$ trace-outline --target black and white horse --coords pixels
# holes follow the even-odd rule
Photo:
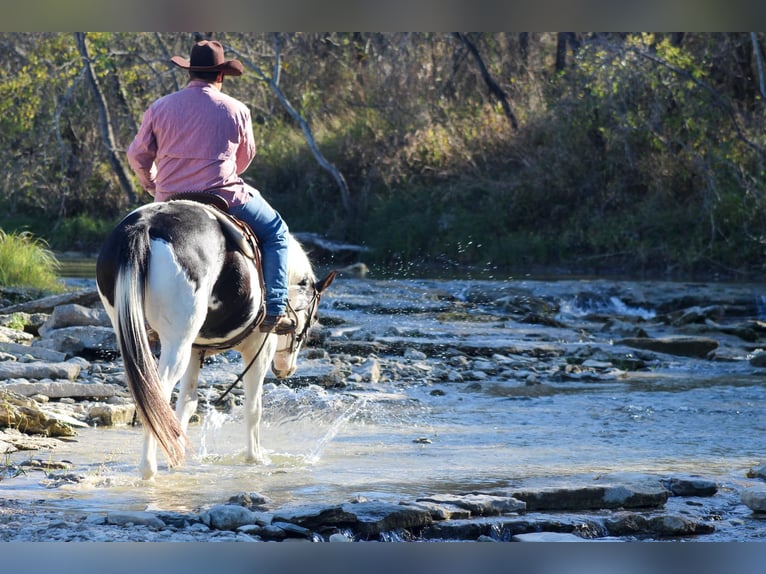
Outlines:
[[[143,205],[126,216],[107,237],[97,260],[97,283],[100,296],[114,327],[125,367],[127,383],[144,427],[145,441],[139,470],[142,478],[149,480],[157,475],[157,445],[163,450],[171,467],[184,463],[188,423],[197,406],[197,381],[204,353],[230,349],[238,350],[248,368],[242,378],[246,396],[245,418],[247,433],[246,460],[262,463],[259,429],[262,407],[262,384],[269,365],[278,378],[288,377],[295,371],[298,353],[310,327],[314,324],[321,294],[334,279],[334,271],[318,282],[306,253],[294,238],[290,237],[288,311],[296,323],[296,333],[282,335],[261,333],[256,326],[262,314],[263,286],[260,270],[253,260],[242,253],[214,210],[197,202],[179,200]],[[155,360],[150,342],[150,331],[155,334],[160,344],[159,360]],[[181,380],[175,412],[170,405],[172,389]]]

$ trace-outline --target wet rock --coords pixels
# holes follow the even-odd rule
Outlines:
[[[585,542],[583,538],[573,534],[553,532],[534,532],[536,533],[515,534],[510,540],[514,542]]]
[[[403,504],[427,510],[435,521],[446,520],[451,520],[466,519],[471,517],[471,510],[451,503],[439,503],[427,501],[422,499],[415,502],[408,502]]]
[[[662,481],[662,484],[671,492],[673,496],[680,496],[687,497],[694,496],[707,497],[715,495],[719,487],[716,482],[702,477],[694,476],[673,476]]]
[[[156,514],[149,512],[135,511],[133,512],[123,511],[117,512],[109,512],[106,517],[106,523],[119,526],[139,525],[154,529],[162,529],[166,527],[166,524],[158,518]]]
[[[230,504],[234,504],[242,506],[251,510],[264,510],[272,502],[269,498],[256,492],[245,492],[231,497],[228,502]]]
[[[618,513],[604,519],[604,524],[611,536],[630,536],[653,537],[659,538],[676,537],[713,533],[715,529],[711,524],[676,514],[647,515],[631,513]]]
[[[278,510],[274,514],[273,522],[289,522],[319,533],[334,529],[349,529],[364,538],[374,538],[385,532],[401,529],[420,529],[432,522],[431,513],[426,509],[382,502],[359,502],[327,507],[313,505]]]
[[[335,505],[329,506],[318,504],[309,504],[311,505],[290,506],[279,509],[274,513],[274,520],[298,524],[311,530],[320,532],[325,529],[332,528],[342,528],[354,523],[356,519],[355,514],[347,511],[343,505]]]
[[[766,513],[766,485],[756,485],[744,489],[740,494],[742,503],[756,513]]]
[[[473,516],[492,516],[517,512],[524,512],[527,507],[526,503],[514,496],[510,497],[480,494],[468,494],[466,495],[434,495],[427,497],[418,498],[415,502],[421,502],[453,505],[470,511]]]
[[[244,525],[258,524],[262,526],[266,526],[260,515],[242,506],[230,504],[221,504],[212,507],[201,514],[200,518],[203,523],[211,528],[222,530],[229,530],[233,531]]]
[[[375,358],[368,358],[360,365],[354,368],[353,372],[358,375],[362,381],[373,383],[379,382],[381,377],[381,371],[380,362]]]
[[[673,337],[651,338],[632,337],[623,339],[616,343],[622,345],[634,348],[642,349],[674,355],[690,357],[705,358],[711,352],[718,348],[719,342],[714,339],[704,337],[674,336]]]
[[[513,491],[512,496],[526,503],[528,511],[551,510],[577,510],[631,508],[662,507],[665,503],[669,494],[658,479],[648,478],[635,480],[615,482],[608,484],[588,485],[554,486],[537,489],[528,489]]]
[[[677,327],[694,323],[705,323],[706,320],[718,321],[724,316],[725,311],[722,305],[711,305],[706,307],[696,306],[691,307],[675,312],[669,313],[667,317],[669,321],[672,325]]]
[[[498,540],[511,540],[514,535],[541,532],[567,533],[577,535],[583,538],[600,538],[606,536],[607,532],[603,527],[600,519],[574,515],[533,514],[533,515],[498,517],[482,517],[469,519],[444,521],[436,522],[423,530],[422,535],[424,539],[433,540],[477,540],[485,536]]]
[[[750,468],[747,474],[748,478],[757,478],[766,479],[766,461],[757,466]]]

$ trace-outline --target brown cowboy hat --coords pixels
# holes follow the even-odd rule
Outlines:
[[[224,60],[224,50],[222,45],[216,41],[209,41],[205,40],[196,43],[192,48],[190,54],[190,59],[186,59],[179,56],[174,56],[170,59],[176,66],[193,71],[206,72],[222,71],[224,75],[239,76],[243,73],[243,66],[241,62],[235,59],[229,60]]]

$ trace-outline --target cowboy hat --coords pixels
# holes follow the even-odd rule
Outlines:
[[[174,64],[180,67],[192,71],[209,72],[221,71],[224,75],[239,76],[243,73],[243,66],[241,62],[235,59],[229,60],[224,60],[224,51],[223,47],[218,41],[198,41],[192,48],[190,54],[190,59],[186,59],[179,56],[174,56],[170,59]]]

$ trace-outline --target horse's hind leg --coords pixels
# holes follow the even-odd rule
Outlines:
[[[198,403],[197,388],[198,379],[201,366],[201,361],[204,355],[203,353],[192,353],[191,359],[185,372],[181,379],[176,405],[176,415],[181,425],[183,432],[187,431],[190,418],[196,411]]]
[[[176,383],[186,371],[193,368],[191,341],[181,343],[164,341],[160,335],[162,349],[159,360],[158,371],[162,384],[164,399],[169,403],[172,395],[172,391]],[[157,451],[158,445],[154,436],[146,431],[144,445],[139,470],[143,479],[150,480],[157,474]]]

